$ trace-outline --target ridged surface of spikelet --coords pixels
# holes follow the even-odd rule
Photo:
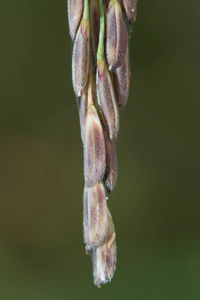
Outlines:
[[[130,81],[128,41],[128,33],[124,17],[125,16],[130,23],[135,20],[137,0],[68,0],[68,15],[71,39],[74,41],[72,57],[72,80],[75,94],[78,99],[81,136],[84,150],[84,179],[85,183],[83,197],[83,224],[84,240],[86,251],[92,257],[94,284],[99,287],[103,284],[108,282],[112,279],[116,266],[117,257],[116,236],[113,222],[111,214],[108,208],[108,196],[115,187],[117,179],[117,164],[116,141],[119,128],[119,111],[126,105]]]

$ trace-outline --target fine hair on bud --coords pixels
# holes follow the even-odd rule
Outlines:
[[[103,244],[101,246],[93,248],[93,254],[92,258],[93,262],[93,268],[94,284],[98,286],[99,287],[101,287],[101,284],[105,284],[111,280],[114,274],[114,272],[116,268],[116,257],[117,253],[116,242],[116,236],[114,228],[114,226],[110,212],[108,210],[108,230]]]
[[[109,70],[113,71],[121,65],[123,61],[123,59],[126,53],[126,50],[128,42],[128,34],[125,22],[124,21],[121,6],[118,0],[110,0],[107,13],[106,22],[106,47],[107,59],[109,67]]]
[[[112,82],[109,71],[106,64],[105,59],[97,61],[97,71],[96,80],[97,98],[99,107],[101,112],[102,112],[103,118],[111,140],[117,137],[117,135],[119,128],[119,114]]]
[[[75,36],[82,17],[83,9],[83,1],[85,0],[68,0],[68,17],[69,25],[70,35],[73,41],[75,38]]]
[[[125,56],[122,65],[113,72],[113,80],[116,98],[119,110],[122,110],[125,106],[127,102],[129,89],[130,81],[130,72],[129,55],[128,46],[127,48],[126,54]]]
[[[72,80],[75,93],[77,97],[80,97],[86,87],[88,80],[89,71],[89,67],[90,61],[89,62],[90,46],[90,30],[89,21],[83,18],[78,29],[76,37],[74,42],[72,58]]]
[[[86,245],[86,249],[89,250],[93,247],[96,247],[102,244],[104,240],[107,233],[108,228],[108,224],[107,203],[105,189],[103,184],[100,182],[89,188],[86,185],[84,190],[83,205],[83,216],[84,240]]]

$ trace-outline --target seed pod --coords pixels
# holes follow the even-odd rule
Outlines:
[[[70,33],[72,40],[74,40],[78,27],[80,23],[83,11],[83,0],[68,0],[68,15],[69,27]]]
[[[109,136],[112,141],[117,135],[119,127],[119,118],[118,109],[115,97],[115,95],[111,78],[106,64],[105,59],[97,61],[97,70],[96,81],[97,95],[98,103],[108,130]]]
[[[91,104],[88,108],[85,125],[84,146],[84,172],[85,182],[88,187],[92,186],[102,179],[104,175],[105,171],[105,157],[106,159],[105,150],[105,143],[102,126],[97,113],[96,108]]]
[[[84,205],[83,211],[84,225],[84,239],[86,246],[86,250],[90,250],[92,246],[93,248],[102,244],[105,238],[107,232],[108,226],[107,204],[106,195],[104,187],[102,183],[98,183],[89,189],[86,185],[84,191],[83,205]]]
[[[105,138],[106,152],[106,164],[105,181],[105,185],[109,193],[110,192],[114,189],[117,179],[117,158],[116,149],[114,141],[111,141],[106,133],[105,135],[104,133]]]
[[[106,283],[111,280],[114,274],[114,272],[116,268],[116,251],[117,253],[116,244],[116,236],[113,223],[112,218],[109,211],[108,212],[108,231],[105,239],[103,245],[94,248],[93,251],[93,268],[94,284],[98,286],[99,288],[102,284]]]
[[[80,97],[84,90],[86,86],[88,81],[89,67],[89,63],[90,41],[90,30],[89,21],[83,18],[78,29],[76,37],[74,43],[72,58],[72,78],[74,90],[77,97]]]
[[[113,80],[116,98],[117,103],[120,110],[124,108],[127,102],[128,96],[129,87],[130,81],[130,70],[129,59],[129,55],[128,46],[127,49],[126,55],[122,64],[119,68],[118,67],[114,73],[113,71]]]
[[[108,8],[107,16],[106,21],[107,28],[106,29],[106,49],[107,57],[109,68],[112,71],[119,67],[122,63],[125,55],[128,41],[128,35],[126,25],[123,19],[123,16],[121,6],[118,0],[110,0]]]
[[[92,55],[94,64],[96,67],[96,57],[98,45],[99,36],[100,20],[99,2],[98,0],[90,0],[90,15],[91,33],[91,37]]]
[[[131,23],[136,20],[137,8],[136,9],[137,3],[138,0],[122,0],[124,9],[125,11],[126,16],[129,22],[130,23]]]

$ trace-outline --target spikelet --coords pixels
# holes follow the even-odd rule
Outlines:
[[[104,284],[108,282],[112,279],[116,266],[116,256],[117,252],[116,243],[116,236],[114,226],[110,212],[108,210],[108,230],[104,241],[102,245],[98,247],[94,247],[93,252],[93,268],[94,284],[98,286],[99,287],[101,287],[101,284]]]
[[[84,174],[86,185],[90,187],[96,184],[100,180],[101,180],[105,172],[105,143],[102,126],[97,113],[95,106],[91,105],[88,109],[86,117],[85,127],[84,146]]]
[[[98,104],[105,120],[106,126],[107,126],[110,139],[112,140],[117,137],[117,135],[119,128],[119,114],[112,82],[110,74],[108,69],[106,63],[105,59],[101,60],[97,60],[97,71],[96,80],[97,92]]]
[[[86,249],[89,250],[93,247],[100,246],[103,242],[105,238],[107,232],[108,224],[107,205],[106,200],[106,195],[104,185],[100,182],[89,188],[85,185],[83,201],[84,211],[83,217],[84,221],[84,240],[86,245]]]
[[[121,6],[118,0],[110,0],[108,8],[107,16],[106,21],[106,47],[107,57],[109,68],[109,70],[114,70],[120,66],[122,64],[126,51],[128,39],[128,35],[126,25],[123,19],[123,16]]]
[[[113,71],[113,79],[115,92],[117,104],[119,109],[120,110],[124,108],[127,102],[128,96],[129,87],[130,81],[130,73],[129,54],[128,48],[127,46],[127,51],[123,62],[121,66],[119,68],[118,67],[114,73]]]
[[[89,72],[90,60],[89,62],[90,46],[90,25],[89,20],[84,17],[83,17],[79,26],[74,43],[72,58],[72,80],[75,93],[77,97],[81,96],[86,86],[88,81]]]

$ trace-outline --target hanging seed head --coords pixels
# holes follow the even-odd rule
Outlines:
[[[110,192],[114,189],[117,179],[117,156],[116,151],[115,142],[110,140],[110,139],[106,133],[104,133],[105,138],[106,152],[106,164],[105,181],[105,185],[109,193]]]
[[[103,131],[101,123],[95,107],[91,104],[88,108],[86,118],[85,126],[84,145],[84,174],[86,185],[90,187],[97,183],[97,182],[101,180],[104,175],[105,171],[105,143]]]
[[[129,87],[130,81],[130,70],[129,59],[129,55],[128,46],[127,48],[126,55],[121,66],[119,68],[118,67],[114,73],[113,71],[113,79],[114,87],[116,98],[117,103],[120,110],[124,108],[127,102],[128,96]]]
[[[92,56],[94,65],[96,66],[96,59],[98,44],[99,37],[100,21],[100,15],[99,4],[99,0],[90,0],[90,15],[91,33],[91,38]]]
[[[126,53],[126,51],[128,40],[128,35],[126,25],[123,19],[123,16],[121,6],[118,0],[110,0],[107,13],[106,24],[106,47],[107,59],[109,67],[109,70],[113,71],[121,65],[123,61],[123,59]]]
[[[90,188],[85,185],[83,204],[84,204],[83,214],[84,224],[84,239],[86,246],[86,250],[90,250],[92,246],[93,247],[100,246],[103,242],[107,233],[108,227],[107,203],[105,190],[102,183],[98,183]]]
[[[125,11],[126,16],[129,22],[130,23],[131,23],[136,20],[137,10],[136,5],[137,7],[137,1],[139,0],[122,0],[124,9]]]
[[[114,226],[110,212],[108,210],[108,229],[106,237],[104,241],[103,245],[94,248],[93,251],[93,268],[94,284],[100,287],[101,285],[106,283],[112,279],[116,266],[116,251],[117,253],[116,244],[116,236],[114,228]]]
[[[90,25],[89,20],[83,18],[78,29],[76,37],[74,43],[72,58],[72,78],[74,90],[77,97],[80,97],[84,90],[88,82],[89,68],[90,60],[89,62],[90,44]]]
[[[119,127],[119,120],[118,109],[115,97],[112,80],[111,79],[109,71],[106,64],[105,59],[101,60],[97,60],[97,67],[96,84],[97,94],[98,104],[103,116],[109,135],[110,139],[113,140],[117,135]]]
[[[78,27],[80,23],[83,11],[83,0],[68,0],[68,15],[69,27],[70,33],[72,40],[74,40]]]

